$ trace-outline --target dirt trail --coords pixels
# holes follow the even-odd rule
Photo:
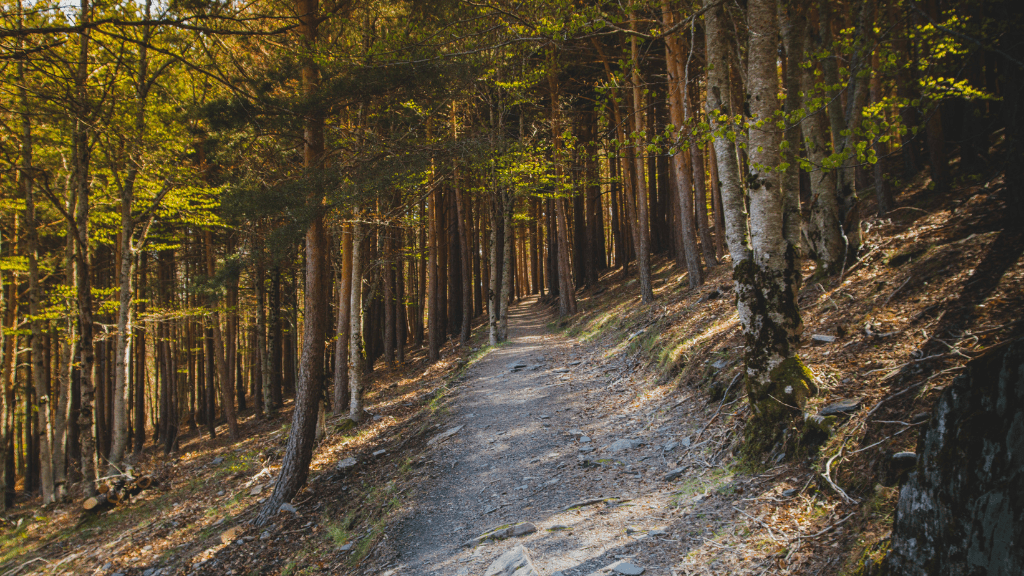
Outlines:
[[[436,434],[462,424],[462,430],[424,452],[417,489],[390,539],[398,557],[388,574],[414,576],[483,574],[490,561],[519,542],[530,548],[541,574],[588,574],[619,559],[635,560],[634,544],[648,540],[649,529],[667,529],[669,496],[663,473],[674,464],[665,459],[664,444],[688,442],[673,425],[657,431],[658,409],[629,403],[645,385],[637,383],[624,358],[602,358],[602,349],[585,346],[545,328],[551,318],[546,308],[529,299],[510,311],[510,343],[495,349],[468,368],[449,403]],[[497,526],[529,521],[536,526],[536,533],[467,547],[466,542]],[[643,556],[649,574],[669,574],[670,556],[653,549]],[[631,501],[617,506],[615,500],[564,511],[571,504],[600,497],[616,497]]]

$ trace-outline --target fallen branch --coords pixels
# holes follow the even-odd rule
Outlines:
[[[855,504],[859,502],[858,500],[852,498],[836,484],[832,480],[830,476],[832,462],[842,454],[844,448],[840,448],[839,452],[828,460],[825,472],[823,476],[827,483],[839,494],[843,501],[849,504]]]

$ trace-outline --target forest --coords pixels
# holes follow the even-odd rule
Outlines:
[[[805,327],[797,299],[804,282],[840,281],[867,256],[864,221],[893,215],[899,191],[923,172],[930,195],[979,182],[982,173],[1002,173],[1006,214],[1024,218],[1024,5],[1013,0],[622,0],[618,2],[478,0],[132,1],[3,0],[0,30],[0,319],[3,325],[0,364],[0,508],[30,497],[42,505],[94,497],[108,479],[128,476],[145,451],[175,452],[184,437],[227,435],[231,443],[244,440],[239,420],[270,418],[294,402],[279,478],[254,523],[262,527],[303,487],[326,419],[345,414],[355,427],[368,417],[366,397],[374,371],[439,361],[450,343],[467,344],[477,329],[495,346],[508,339],[510,306],[533,294],[568,318],[580,313],[578,295],[601,292],[604,277],[623,278],[638,307],[657,306],[651,262],[665,258],[684,278],[679,290],[698,290],[717,267],[730,268],[734,303],[745,341],[741,386],[750,411],[742,451],[754,458],[775,450],[818,387],[799,350]]]

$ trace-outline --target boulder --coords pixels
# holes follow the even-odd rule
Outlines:
[[[883,570],[893,576],[928,574],[932,576],[972,575],[1005,576],[1024,573],[1024,438],[1024,339],[1018,339],[994,349],[968,364],[968,371],[943,391],[933,410],[931,419],[919,437],[915,469],[901,489],[893,528],[890,553],[884,561]]]
[[[494,561],[487,569],[483,576],[539,576],[539,573],[533,564],[532,559],[527,548],[521,545],[519,545],[507,551]]]

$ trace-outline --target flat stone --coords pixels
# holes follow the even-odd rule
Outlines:
[[[347,457],[338,463],[335,468],[337,470],[343,470],[354,467],[357,463],[357,460],[353,457]]]
[[[669,482],[673,481],[681,477],[688,467],[681,467],[672,470],[664,477],[664,481]]]
[[[818,415],[823,417],[842,414],[850,413],[859,409],[862,403],[862,398],[851,398],[849,399],[843,399],[825,406],[819,411]]]
[[[494,561],[489,566],[483,576],[540,576],[526,547],[519,545],[507,551]]]
[[[378,457],[383,455],[387,453],[386,452],[385,448],[380,450],[375,451],[371,454],[375,457]]]
[[[427,446],[432,445],[442,442],[446,440],[457,433],[462,429],[463,429],[464,425],[458,425],[436,435],[427,442]]]
[[[729,365],[729,362],[723,359],[718,359],[711,364],[712,367],[718,370],[725,368]]]
[[[592,441],[590,437],[585,435],[578,437],[578,441],[581,443],[588,443]]]
[[[635,565],[630,562],[623,560],[621,560],[607,567],[612,571],[612,572],[629,576],[639,576],[645,572],[645,568]]]
[[[297,514],[297,509],[292,504],[288,503],[283,503],[279,508],[279,512],[288,512],[292,513]]]
[[[811,341],[819,343],[831,343],[837,341],[835,336],[816,334],[811,335]]]
[[[642,441],[630,439],[619,439],[606,447],[605,450],[612,453],[628,450],[644,445]]]
[[[656,528],[649,531],[648,534],[650,536],[669,536],[670,532],[668,528],[661,527],[663,528]]]
[[[256,484],[250,489],[249,494],[250,496],[254,496],[259,495],[262,491],[265,485],[261,484]]]
[[[221,464],[225,461],[225,457],[215,457],[210,463],[210,465],[215,466],[217,466]]]
[[[341,551],[348,551],[352,549],[353,547],[353,543],[351,542],[347,542],[338,548]]]
[[[679,444],[679,442],[675,441],[671,441],[669,442],[663,446],[663,450],[666,451],[671,451],[676,448]]]
[[[596,449],[592,446],[585,446],[578,448],[578,452],[583,453],[589,453],[594,451]]]

